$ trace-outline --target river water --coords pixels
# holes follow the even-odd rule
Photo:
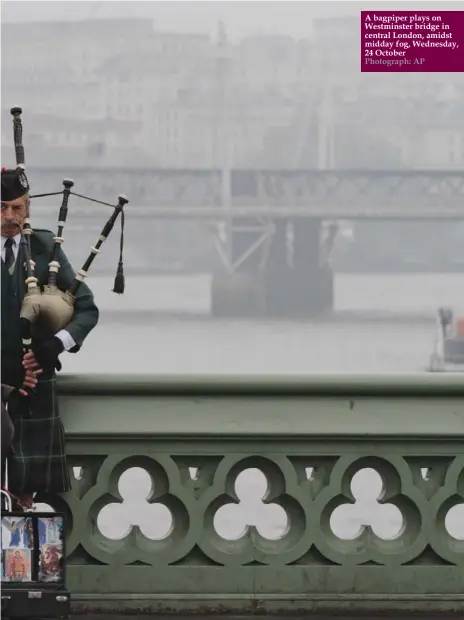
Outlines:
[[[89,280],[101,311],[100,324],[88,339],[79,355],[68,355],[64,360],[64,373],[279,373],[348,372],[375,373],[422,372],[426,368],[434,337],[434,326],[413,318],[421,314],[432,318],[440,305],[464,307],[464,274],[427,275],[381,275],[377,276],[339,275],[335,282],[335,309],[342,312],[357,311],[364,313],[388,312],[412,316],[410,322],[386,321],[269,322],[204,320],[210,310],[210,279],[205,276],[127,278],[124,298],[111,294],[112,278],[97,278]],[[171,519],[168,510],[161,506],[148,506],[145,500],[150,490],[150,479],[144,470],[130,470],[121,477],[120,489],[125,501],[122,507],[106,507],[100,515],[99,526],[106,535],[118,538],[126,533],[134,514],[138,514],[138,523],[147,536],[158,538],[170,531]],[[237,478],[237,492],[242,501],[239,506],[220,509],[215,521],[218,532],[226,538],[237,538],[247,523],[256,525],[262,534],[270,538],[279,537],[286,527],[286,515],[279,506],[264,506],[261,501],[266,489],[264,474],[256,470],[247,470]],[[381,490],[380,476],[372,470],[362,470],[353,479],[353,492],[358,501],[356,505],[338,509],[332,520],[332,527],[339,536],[352,538],[362,524],[370,524],[380,536],[390,538],[400,531],[402,521],[401,514],[394,506],[379,506],[376,500]],[[162,318],[140,321],[136,311],[191,312],[189,320]],[[464,509],[456,508],[449,514],[448,527],[452,534],[464,539]]]
[[[117,296],[111,292],[112,278],[96,278],[90,282],[101,311],[100,324],[89,337],[79,355],[65,357],[65,372],[145,373],[260,373],[351,372],[420,372],[426,368],[434,336],[434,327],[416,319],[419,314],[433,318],[439,305],[464,306],[464,274],[381,276],[339,275],[335,281],[335,310],[340,312],[389,313],[412,317],[410,321],[317,321],[216,321],[203,319],[210,314],[210,278],[206,276],[127,278],[125,296]],[[149,321],[139,321],[138,311],[160,311],[164,315]],[[166,317],[169,312],[191,314],[188,320]]]

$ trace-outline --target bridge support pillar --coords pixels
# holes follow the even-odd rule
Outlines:
[[[212,316],[216,318],[260,318],[265,316],[265,290],[263,280],[258,273],[233,272],[231,273],[225,273],[213,274],[212,283],[212,302],[211,306],[212,312]]]
[[[226,273],[213,274],[211,295],[212,299],[211,307],[213,316],[219,318],[253,318],[265,316],[265,286],[263,274],[263,267],[265,259],[264,253],[271,231],[253,218],[241,218],[234,221],[227,232],[230,237],[230,257],[222,256],[227,268]]]
[[[282,221],[276,222],[275,233],[272,242],[266,267],[266,303],[268,316],[283,318],[297,317],[304,318],[329,313],[333,308],[333,278],[331,269],[328,265],[320,266],[320,240],[321,220],[307,219],[292,220],[293,240],[289,247],[287,236],[287,222]]]
[[[274,234],[273,234],[265,269],[266,315],[273,318],[284,318],[290,314],[294,299],[293,290],[293,273],[289,261],[289,252],[287,236],[288,222],[280,219],[275,221]]]
[[[333,310],[333,275],[330,266],[320,264],[320,237],[322,219],[300,219],[291,221],[294,241],[290,244],[287,233],[288,221],[280,219],[266,226],[249,218],[242,218],[234,222],[230,230],[231,238],[230,256],[223,255],[224,250],[218,247],[227,269],[226,273],[214,274],[212,284],[212,316],[219,318],[271,318],[309,317],[327,314]]]
[[[320,253],[322,219],[300,219],[293,221],[293,266],[295,293],[296,300],[295,307],[301,310],[302,316],[310,316],[323,315],[329,313],[333,310],[334,292],[333,275],[332,270],[327,263],[321,264]]]

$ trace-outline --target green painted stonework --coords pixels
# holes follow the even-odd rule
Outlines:
[[[69,513],[68,580],[76,610],[133,614],[139,611],[297,612],[302,610],[318,612],[453,611],[464,616],[464,540],[453,539],[444,525],[450,508],[464,501],[464,378],[458,375],[256,377],[63,376],[59,382],[61,411],[67,434],[70,466],[83,468],[70,493],[45,501]],[[107,539],[97,527],[97,515],[106,504],[123,502],[117,483],[124,470],[139,466],[149,472],[155,487],[147,502],[165,505],[173,517],[173,528],[163,540],[151,540],[136,525],[124,539]],[[241,471],[257,467],[267,478],[268,492],[263,502],[284,508],[289,526],[281,538],[269,540],[253,526],[238,540],[226,540],[217,533],[213,522],[216,512],[227,503],[239,503],[234,484]],[[384,491],[379,503],[393,504],[402,512],[403,528],[394,539],[384,540],[367,527],[353,540],[341,540],[330,527],[331,514],[339,506],[355,502],[349,485],[355,473],[364,468],[374,468],[383,479]]]

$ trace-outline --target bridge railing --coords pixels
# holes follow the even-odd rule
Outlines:
[[[220,377],[64,376],[59,382],[61,412],[66,430],[70,463],[74,473],[72,491],[59,498],[42,499],[69,514],[68,580],[77,612],[124,614],[159,611],[276,612],[287,614],[307,610],[340,613],[434,611],[464,613],[464,381],[459,376],[320,376],[309,377],[277,376]]]

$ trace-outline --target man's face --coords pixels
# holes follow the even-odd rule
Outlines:
[[[1,233],[3,237],[13,237],[20,233],[28,213],[28,197],[27,194],[12,201],[6,201],[1,203]]]

